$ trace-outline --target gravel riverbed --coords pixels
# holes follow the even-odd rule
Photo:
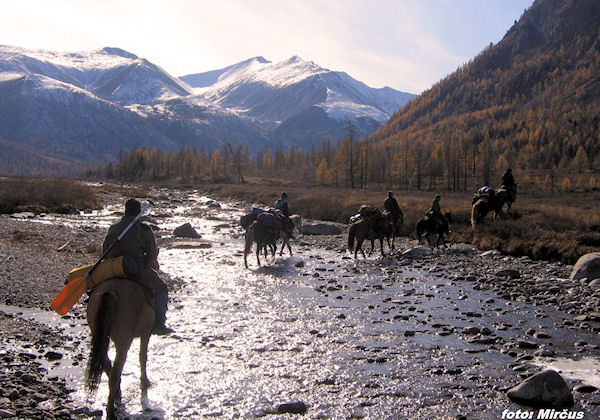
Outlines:
[[[356,263],[345,248],[346,235],[300,235],[292,245],[301,252],[303,260],[296,265],[301,275],[322,281],[314,289],[325,297],[338,293],[340,302],[347,298],[342,293],[350,287],[346,280],[354,271],[377,277],[374,284],[358,286],[351,299],[370,296],[392,284],[407,284],[402,299],[385,298],[372,308],[382,317],[398,323],[423,310],[418,304],[411,308],[415,295],[421,302],[432,298],[437,291],[420,292],[403,273],[408,268],[425,272],[433,278],[444,279],[457,297],[447,306],[470,324],[464,328],[436,322],[431,317],[420,321],[427,333],[442,337],[453,335],[470,344],[479,346],[477,352],[498,353],[510,357],[512,376],[504,372],[499,382],[492,371],[487,379],[478,373],[465,378],[469,367],[424,363],[420,373],[434,377],[448,376],[449,386],[438,395],[425,397],[447,399],[449,390],[467,386],[477,390],[461,393],[472,396],[474,403],[465,404],[464,418],[479,418],[473,411],[485,406],[486,398],[501,399],[507,389],[539,370],[533,362],[538,356],[575,359],[598,358],[600,350],[596,337],[600,331],[600,289],[586,281],[569,280],[572,267],[559,263],[504,256],[495,251],[481,252],[467,245],[458,244],[416,256],[402,255],[402,251],[415,247],[416,242],[408,238],[396,239],[399,252],[383,258],[375,254],[369,258],[370,264]],[[84,365],[88,342],[63,335],[64,330],[26,315],[30,309],[49,311],[49,303],[61,288],[68,269],[95,261],[108,225],[96,223],[91,214],[82,222],[69,225],[44,221],[44,217],[26,218],[0,217],[0,358],[2,362],[0,373],[0,418],[95,418],[103,413],[72,398],[73,391],[63,379],[52,374],[51,365],[68,356],[74,365]],[[600,413],[600,394],[593,387],[574,394],[578,409],[586,410],[586,418],[596,418]],[[483,315],[495,314],[502,320],[512,312],[518,313],[523,304],[534,307],[534,319],[521,319],[511,323],[500,321],[485,326],[477,322]],[[323,268],[303,262],[321,258],[310,254],[313,249],[324,249],[337,255],[339,271]],[[468,291],[493,291],[497,297],[471,303],[470,310],[461,310],[460,302],[473,299]],[[364,352],[365,362],[385,365],[390,357],[383,355],[380,349],[357,349]],[[186,201],[185,193],[168,193],[162,191],[153,199],[181,203]],[[161,250],[167,250],[175,244],[167,231],[158,231],[157,235]],[[349,415],[369,418],[369,403],[365,398],[364,404]],[[82,320],[84,305],[78,305],[64,320]],[[166,277],[172,291],[184,286],[180,279]],[[241,245],[242,234],[232,220],[223,227],[237,233]],[[404,337],[419,336],[420,330],[405,330]],[[399,408],[409,404],[398,391]],[[585,379],[571,380],[572,388],[585,383]],[[405,313],[393,316],[393,310],[406,309]],[[122,202],[123,198],[111,197],[111,203]],[[401,413],[419,413],[409,407]],[[448,409],[443,417],[457,414]],[[342,322],[351,314],[340,314]],[[237,263],[243,264],[238,250]],[[552,324],[543,321],[550,316]],[[398,417],[409,418],[407,414]]]

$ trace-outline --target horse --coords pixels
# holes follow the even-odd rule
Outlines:
[[[348,234],[348,248],[350,251],[355,250],[354,257],[356,260],[359,249],[366,260],[366,256],[362,247],[364,240],[367,239],[374,241],[376,239],[380,239],[380,247],[382,256],[384,256],[383,245],[383,234],[375,231],[373,228],[373,222],[368,218],[363,218],[351,224]],[[357,241],[356,248],[354,248],[354,241],[355,237]]]
[[[87,309],[87,321],[92,334],[91,341],[91,348],[86,371],[86,387],[90,393],[96,392],[101,379],[102,371],[106,373],[109,379],[109,394],[106,409],[108,419],[116,419],[116,405],[121,399],[121,392],[120,388],[121,376],[128,352],[134,338],[140,337],[140,349],[139,358],[141,370],[141,385],[142,395],[146,395],[150,383],[148,379],[146,369],[148,345],[155,319],[155,314],[153,309],[146,299],[141,285],[131,280],[119,278],[105,280],[91,291]],[[116,355],[112,365],[107,353],[111,339],[115,347]]]
[[[515,183],[514,187],[510,188],[504,185],[499,186],[496,192],[496,196],[502,200],[507,204],[507,208],[506,213],[510,212],[512,204],[516,201],[517,186]]]
[[[294,214],[289,217],[299,234],[301,234],[302,222],[302,217],[298,214]]]
[[[494,212],[494,221],[497,217],[505,215],[502,208],[505,203],[506,196],[504,195],[496,194],[488,199],[483,198],[477,199],[475,203],[472,206],[471,219],[471,224],[473,229],[475,229],[477,224],[480,223],[487,214],[492,211]]]
[[[423,236],[427,239],[428,244],[431,245],[429,240],[429,236],[433,234],[437,234],[438,236],[436,243],[436,248],[439,248],[440,241],[445,248],[446,244],[443,234],[450,233],[449,225],[452,224],[452,218],[450,212],[446,212],[444,215],[446,222],[442,226],[438,227],[435,221],[430,217],[424,218],[418,221],[416,227],[417,238],[419,243],[421,243]]]
[[[388,235],[384,235],[388,241],[388,245],[392,251],[395,249],[394,244],[395,237],[399,237],[402,230],[403,222],[403,215],[404,214],[400,213],[398,218],[394,224],[392,213],[388,211],[384,211],[383,214],[386,219],[388,224],[390,227],[390,231]],[[390,237],[391,239],[391,245],[390,242]]]
[[[261,266],[259,256],[261,250],[265,249],[265,256],[267,256],[267,249],[270,248],[273,256],[274,256],[277,248],[276,243],[278,239],[282,239],[284,243],[279,254],[282,255],[286,244],[291,255],[292,255],[291,246],[289,242],[293,235],[293,224],[289,218],[283,219],[283,225],[281,230],[273,229],[265,227],[259,220],[254,221],[248,228],[245,236],[244,259],[245,268],[248,268],[247,261],[247,255],[250,253],[253,243],[256,243],[256,254],[258,266]]]

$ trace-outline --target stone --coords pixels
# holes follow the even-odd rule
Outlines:
[[[300,401],[301,402],[295,402],[280,404],[277,408],[277,412],[280,414],[288,413],[293,414],[305,414],[308,409],[305,403]]]
[[[301,230],[302,234],[311,235],[337,235],[342,233],[343,231],[339,224],[331,222],[324,222],[306,222],[302,224]]]
[[[8,410],[2,409],[0,409],[0,418],[12,418],[16,417],[16,414],[13,412]]]
[[[63,355],[60,353],[52,351],[48,351],[44,356],[47,360],[51,361],[58,360],[62,359]]]
[[[516,403],[532,407],[549,408],[559,408],[570,407],[575,403],[570,389],[562,377],[555,370],[546,370],[528,378],[520,384],[510,389],[507,393],[510,400]]]
[[[418,245],[403,252],[402,255],[406,257],[420,257],[429,256],[433,254],[433,249],[430,247],[422,245]]]
[[[501,252],[497,250],[491,250],[484,252],[479,256],[483,257],[487,257],[490,258],[497,257],[501,256]]]
[[[519,279],[520,277],[520,273],[518,270],[510,269],[502,269],[504,270],[500,270],[495,273],[495,276],[500,277],[509,277],[513,279]]]
[[[592,385],[582,384],[576,386],[572,389],[576,392],[583,393],[592,393],[598,391],[598,390],[599,389]]]
[[[600,252],[595,252],[586,254],[579,258],[572,270],[570,277],[570,279],[575,280],[586,278],[591,281],[600,278]]]
[[[200,236],[196,230],[192,227],[190,223],[185,223],[174,230],[173,234],[175,237],[192,238],[200,238]]]
[[[176,249],[205,249],[212,248],[212,244],[208,242],[204,241],[179,240],[175,240],[171,245],[171,248]]]

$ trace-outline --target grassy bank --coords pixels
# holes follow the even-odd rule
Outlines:
[[[600,250],[600,193],[570,193],[558,195],[519,194],[510,218],[494,221],[490,214],[475,231],[470,227],[471,193],[442,192],[441,210],[452,212],[454,222],[450,239],[455,242],[470,243],[483,250],[497,249],[507,254],[517,256],[528,256],[534,259],[557,260],[572,264],[583,254]],[[347,223],[350,216],[355,215],[362,204],[373,205],[382,209],[387,190],[354,190],[313,187],[301,187],[285,185],[291,212],[301,214],[304,218],[326,220]],[[283,191],[281,186],[250,184],[242,185],[229,184],[202,186],[203,190],[221,198],[232,198],[271,207]],[[404,215],[404,235],[415,238],[415,225],[431,205],[434,193],[419,191],[394,191]]]
[[[76,180],[69,179],[14,178],[0,178],[0,213],[31,212],[38,214],[50,212],[59,213],[70,213],[77,210],[98,208],[100,206],[95,189]]]
[[[572,264],[583,254],[600,250],[600,192],[580,193],[568,193],[559,195],[519,194],[510,218],[493,221],[490,214],[475,231],[470,227],[471,193],[459,192],[442,192],[441,210],[452,212],[454,222],[449,240],[473,244],[482,250],[497,249],[509,255],[520,256],[526,255],[534,259],[557,260]],[[347,223],[350,217],[358,212],[359,207],[364,204],[382,208],[388,190],[340,189],[314,186],[302,187],[288,184],[284,186],[280,183],[255,182],[243,185],[232,184],[187,185],[222,199],[235,199],[263,206],[272,206],[284,190],[288,193],[290,210],[306,218]],[[11,213],[24,211],[41,212],[66,212],[101,207],[100,193],[118,193],[125,196],[142,197],[147,195],[148,186],[134,187],[122,187],[109,184],[95,186],[68,179],[0,178],[0,213]],[[404,235],[415,238],[415,224],[428,209],[434,196],[433,192],[397,190],[395,195],[404,214]],[[176,188],[182,185],[171,185]]]

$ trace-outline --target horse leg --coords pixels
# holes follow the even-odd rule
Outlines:
[[[384,256],[385,256],[383,248],[383,236],[380,236],[379,240],[380,242],[380,248],[382,258]]]
[[[150,335],[140,337],[140,348],[139,359],[141,371],[141,387],[142,393],[146,393],[151,384],[147,376],[147,369],[146,369],[148,354],[148,348],[150,337]]]
[[[292,256],[292,252],[291,245],[288,240],[287,243],[286,241],[287,247],[289,251],[290,257]]]
[[[115,343],[116,351],[116,355],[109,379],[109,394],[107,406],[107,419],[111,420],[116,419],[116,410],[115,403],[120,402],[121,400],[121,389],[120,391],[121,376],[129,348],[131,344],[132,339],[131,337],[128,341],[121,343],[117,346]]]
[[[357,245],[357,246],[360,250],[362,254],[364,259],[366,259],[367,258],[363,249],[362,248],[363,240],[360,240],[359,238]]]

